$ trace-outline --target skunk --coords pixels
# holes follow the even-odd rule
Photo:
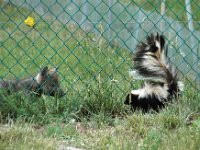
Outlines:
[[[5,80],[0,80],[0,91],[5,91],[5,96],[13,93],[14,92],[24,91],[24,94],[33,96],[40,97],[44,94],[46,95],[62,97],[65,96],[65,92],[60,88],[59,78],[58,75],[57,68],[54,68],[50,69],[46,66],[39,71],[38,74],[33,77],[32,76],[24,79]],[[1,100],[1,96],[0,98]]]
[[[133,70],[129,73],[137,79],[144,79],[144,84],[141,89],[133,90],[127,95],[124,104],[131,105],[131,108],[134,112],[136,109],[140,109],[144,112],[148,112],[151,109],[158,112],[160,108],[166,107],[166,104],[170,102],[179,95],[180,92],[183,91],[183,83],[180,81],[178,81],[177,72],[171,66],[167,58],[167,53],[168,49],[165,46],[165,41],[164,36],[157,33],[156,35],[152,34],[146,38],[146,42],[140,42],[137,46],[136,52],[133,58],[133,65],[134,63]]]

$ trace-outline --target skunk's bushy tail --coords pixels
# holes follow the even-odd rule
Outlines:
[[[169,64],[167,58],[167,53],[168,49],[166,48],[165,47],[165,40],[163,36],[157,33],[156,35],[152,34],[149,36],[147,36],[146,42],[142,42],[137,45],[137,49],[134,58],[133,56],[133,60],[134,66],[133,71],[130,72],[130,75],[132,75],[137,78],[156,82],[160,82],[170,84],[174,79],[176,83],[177,77],[176,72]]]

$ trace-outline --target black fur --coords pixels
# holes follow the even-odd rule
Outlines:
[[[153,110],[157,112],[159,111],[159,109],[163,108],[165,105],[165,103],[161,102],[154,94],[152,95],[147,95],[146,97],[142,98],[138,98],[138,95],[135,95],[131,93],[129,94],[128,94],[124,102],[124,104],[128,105],[132,105],[131,106],[132,111],[136,111],[134,110],[140,109],[145,113],[152,109]]]
[[[146,38],[146,42],[140,42],[137,46],[136,52],[133,58],[133,62],[134,64],[133,68],[134,70],[138,75],[143,77],[145,81],[145,83],[143,87],[145,90],[143,90],[142,96],[139,96],[139,94],[129,93],[126,97],[124,104],[129,105],[131,105],[131,107],[133,111],[137,109],[142,109],[143,112],[147,112],[151,109],[158,111],[159,109],[164,107],[167,103],[172,101],[172,99],[177,97],[180,91],[180,88],[178,84],[178,80],[176,71],[173,70],[168,61],[167,57],[167,53],[168,49],[166,48],[165,47],[165,41],[164,36],[160,35],[157,33],[156,35],[152,34]],[[153,93],[151,93],[147,92],[148,88],[148,87],[152,87],[153,90],[148,90]],[[162,90],[163,93],[158,93],[157,89]],[[146,93],[143,92],[145,91]]]

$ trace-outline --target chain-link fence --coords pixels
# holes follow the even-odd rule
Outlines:
[[[62,86],[68,91],[74,92],[79,94],[84,91],[89,90],[91,86],[102,86],[106,84],[112,87],[111,94],[118,93],[126,93],[130,83],[128,76],[128,72],[132,65],[130,52],[134,52],[137,42],[144,39],[145,36],[153,32],[158,32],[164,34],[169,44],[169,55],[170,59],[184,77],[188,78],[191,83],[198,84],[199,80],[199,40],[200,34],[199,30],[200,8],[200,4],[198,0],[181,0],[171,1],[167,0],[157,1],[151,0],[147,1],[139,0],[132,1],[128,0],[74,0],[0,0],[0,26],[1,24],[0,37],[1,44],[0,57],[1,64],[0,75],[1,79],[6,79],[15,77],[20,78],[29,75],[33,76],[33,73],[37,71],[42,67],[48,65],[49,67],[54,66],[59,67],[59,71]],[[36,22],[33,27],[25,25],[24,21],[28,16],[33,17]]]

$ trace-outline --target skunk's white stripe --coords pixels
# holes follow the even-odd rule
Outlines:
[[[153,96],[153,94],[161,101],[163,101],[163,99],[167,99],[169,94],[168,91],[168,89],[167,84],[162,87],[163,86],[157,85],[153,85],[146,83],[145,83],[144,87],[141,89],[136,90],[132,90],[131,93],[134,95],[138,95],[138,98],[141,99],[147,97],[145,98],[149,98],[149,96]]]
[[[156,44],[155,42],[156,48],[157,46],[160,53],[160,61],[166,65],[167,67],[168,65],[167,60],[165,54],[165,50],[164,48],[161,52],[161,45],[160,41],[157,41],[156,39]]]
[[[138,90],[133,90],[132,89],[131,94],[136,95],[138,95],[144,92],[144,89],[136,89]]]
[[[139,74],[137,70],[131,70],[133,71],[129,71],[129,76],[133,78],[133,80],[140,80],[149,81],[160,82],[165,83],[167,82],[162,79],[157,77],[145,77]]]
[[[180,91],[184,91],[184,83],[182,81],[178,81],[178,88]]]
[[[148,67],[148,71],[149,70],[157,72],[161,72],[158,74],[165,74],[164,70],[162,68],[161,70],[161,65],[158,60],[151,56],[146,55],[142,57],[146,60],[144,60],[142,61],[142,65],[146,67],[147,69]]]
[[[34,77],[34,80],[39,84],[40,84],[42,79],[41,78],[41,73],[38,73],[36,77]]]
[[[159,50],[160,52],[161,49],[160,42],[156,40],[155,44],[156,46]]]

